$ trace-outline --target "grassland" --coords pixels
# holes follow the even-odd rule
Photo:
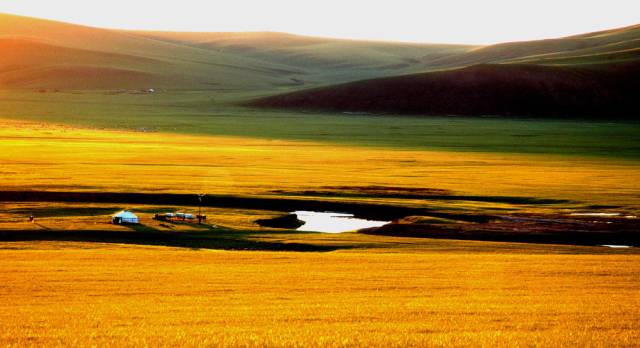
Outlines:
[[[166,88],[181,90],[283,90],[328,83],[411,72],[421,68],[417,63],[430,56],[440,57],[466,51],[469,46],[383,43],[308,38],[276,33],[194,33],[188,34],[121,31],[95,28],[0,13],[0,51],[4,52],[0,60],[0,86],[14,88],[100,89],[108,88],[123,89]]]
[[[211,229],[178,224],[167,227],[150,219],[153,212],[167,210],[195,211],[194,207],[109,204],[13,203],[0,205],[0,345],[9,346],[204,346],[527,346],[636,346],[640,343],[637,248],[627,249],[406,238],[350,233],[335,235],[256,229],[254,219],[275,216],[277,212],[236,209],[205,209],[211,223],[220,227]],[[328,186],[394,185],[409,188],[441,188],[468,195],[499,195],[568,199],[576,202],[561,206],[475,202],[449,202],[367,197],[342,197],[338,200],[360,200],[462,210],[468,212],[586,209],[591,205],[614,205],[633,213],[640,208],[637,181],[640,168],[634,156],[634,125],[513,121],[541,139],[513,146],[514,152],[498,152],[510,143],[505,135],[503,148],[482,140],[481,131],[455,144],[433,141],[434,147],[411,143],[389,148],[394,133],[407,131],[419,121],[402,119],[400,127],[380,137],[365,135],[362,119],[354,117],[307,118],[312,126],[328,130],[330,141],[319,142],[316,135],[278,126],[309,115],[275,114],[252,124],[270,124],[257,138],[231,124],[232,116],[217,116],[231,128],[204,126],[198,131],[198,117],[178,123],[167,114],[160,118],[157,104],[144,107],[142,96],[124,96],[133,103],[121,115],[150,115],[113,124],[118,107],[106,103],[93,114],[88,111],[97,104],[61,94],[76,102],[51,101],[67,107],[65,113],[79,115],[66,122],[94,126],[89,128],[32,121],[3,120],[0,137],[3,189],[25,190],[216,193],[242,195],[275,195],[272,191],[331,190]],[[41,102],[32,104],[31,117],[62,121],[65,114],[41,101],[52,94],[24,93]],[[143,218],[143,226],[132,228],[109,225],[109,213],[130,207]],[[460,125],[481,125],[469,120],[441,119],[440,128],[452,132]],[[145,131],[153,119],[161,130],[177,127],[183,134]],[[347,139],[347,124],[362,131],[362,138]],[[540,147],[550,137],[566,145]],[[392,126],[386,120],[370,118],[371,122]],[[619,146],[622,156],[608,154]],[[28,223],[28,215],[35,214],[36,223]],[[426,130],[438,123],[421,123]],[[556,125],[571,125],[559,132]],[[595,133],[603,138],[586,140]]]
[[[504,43],[472,49],[464,53],[455,56],[444,58],[440,62],[436,61],[435,63],[445,64],[450,67],[466,66],[483,63],[548,63],[562,65],[572,65],[581,64],[586,61],[592,63],[601,62],[624,62],[638,59],[638,52],[632,52],[638,48],[637,40],[640,36],[640,25],[636,25],[628,27],[562,38],[521,42]]]
[[[640,341],[637,255],[588,255],[530,254],[521,246],[518,254],[444,251],[430,251],[428,246],[415,246],[412,252],[384,253],[368,250],[319,253],[190,251],[181,249],[69,243],[8,243],[0,251],[0,276],[3,301],[0,305],[0,343],[9,346],[127,345],[144,346],[390,346],[636,346]]]
[[[251,106],[301,110],[312,110],[388,114],[406,114],[425,117],[436,115],[456,115],[475,116],[492,115],[506,117],[570,118],[619,119],[629,118],[636,120],[637,109],[636,104],[639,86],[636,78],[640,73],[640,62],[634,62],[568,66],[548,66],[521,64],[507,64],[479,65],[451,70],[374,79],[288,93],[259,99],[249,102]]]
[[[476,46],[419,44],[343,40],[305,37],[281,33],[185,33],[120,31],[96,28],[5,14],[0,14],[0,87],[19,88],[94,89],[114,88],[129,89],[166,88],[178,90],[224,90],[265,91],[271,93],[358,80],[454,68],[486,63],[523,63],[573,65],[588,62],[616,62],[637,60],[640,29],[636,26],[551,40],[511,43],[480,47]]]
[[[112,90],[98,91],[68,91],[39,93],[33,90],[0,90],[0,114],[3,118],[83,127],[91,129],[113,129],[125,131],[175,133],[190,135],[225,136],[262,139],[299,140],[343,145],[418,150],[445,150],[459,152],[531,153],[570,156],[640,159],[640,127],[637,122],[614,121],[586,122],[582,120],[551,120],[443,117],[418,118],[390,115],[382,116],[303,112],[282,112],[236,107],[235,102],[265,94],[248,92],[162,91],[152,94],[116,93]]]
[[[566,218],[574,212],[620,213],[630,227],[640,212],[640,125],[630,122],[437,117],[429,118],[270,111],[236,106],[239,102],[280,92],[359,79],[455,67],[467,64],[525,62],[557,64],[636,59],[637,27],[558,40],[487,47],[399,44],[306,38],[275,33],[190,33],[126,32],[90,28],[0,14],[0,190],[26,192],[37,196],[41,191],[98,193],[187,194],[207,192],[210,198],[227,197],[275,202],[287,199],[341,206],[367,204],[431,211],[439,216],[413,216],[404,221],[452,224],[441,214],[476,216],[497,215]],[[640,346],[639,248],[619,249],[590,246],[409,238],[358,233],[326,234],[259,228],[254,220],[282,215],[282,207],[205,207],[208,225],[153,221],[153,213],[173,211],[197,212],[195,205],[172,203],[11,201],[0,204],[0,346]],[[143,224],[136,226],[110,225],[110,214],[124,208],[135,210]],[[605,219],[584,217],[595,225],[607,225]]]
[[[195,136],[116,131],[101,131],[33,123],[5,121],[1,134],[0,148],[4,189],[109,191],[116,192],[170,192],[185,193],[202,192],[222,194],[268,194],[276,190],[293,191],[324,188],[328,186],[367,186],[372,185],[445,189],[461,194],[511,196],[566,199],[585,203],[639,206],[636,181],[639,169],[637,161],[590,157],[436,151],[345,146],[326,143],[215,136]]]

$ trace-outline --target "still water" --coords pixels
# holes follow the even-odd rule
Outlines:
[[[298,211],[294,212],[298,217],[298,219],[305,222],[305,224],[296,230],[301,231],[331,233],[339,233],[374,227],[379,227],[391,223],[388,221],[379,221],[354,218],[352,214],[329,212]]]

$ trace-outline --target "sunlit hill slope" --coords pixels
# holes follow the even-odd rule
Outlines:
[[[167,33],[115,31],[11,15],[0,14],[0,88],[39,88],[98,89],[158,87],[172,89],[243,91],[260,90],[270,91],[278,88],[325,84],[418,71],[420,65],[436,56],[441,57],[469,50],[468,46],[402,44],[310,38],[278,33]]]
[[[439,71],[362,81],[290,93],[253,101],[250,105],[264,107],[291,108],[376,113],[431,115],[476,115],[570,117],[609,117],[637,119],[637,100],[640,96],[640,25],[626,28],[560,39],[502,44],[474,49],[458,55],[446,57],[432,62],[436,66],[451,68]]]
[[[433,115],[498,115],[511,116],[598,117],[606,114],[630,118],[634,113],[640,56],[640,25],[558,39],[498,44],[484,47],[360,41],[318,38],[271,32],[237,33],[184,33],[108,30],[11,15],[0,14],[0,89],[15,89],[123,90],[155,88],[223,93],[238,101],[250,100],[251,106],[358,112]]]

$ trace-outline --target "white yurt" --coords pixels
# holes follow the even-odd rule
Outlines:
[[[138,216],[131,212],[127,210],[123,210],[123,211],[117,213],[112,216],[112,223],[117,224],[138,224],[139,220]]]

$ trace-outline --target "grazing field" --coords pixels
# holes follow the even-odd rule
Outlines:
[[[128,345],[172,346],[423,346],[427,345],[492,346],[534,345],[551,346],[635,346],[640,344],[638,248],[616,249],[594,246],[550,245],[447,240],[348,233],[333,235],[258,228],[254,220],[278,216],[281,212],[266,210],[205,208],[211,225],[164,224],[150,219],[156,211],[197,211],[192,207],[109,203],[3,202],[0,209],[0,346]],[[235,108],[222,103],[203,104],[202,93],[176,93],[157,100],[163,94],[43,93],[4,91],[3,116],[0,131],[0,172],[3,190],[211,194],[386,204],[468,214],[614,212],[637,216],[640,207],[637,124],[515,120],[419,119],[259,112]],[[111,213],[128,207],[141,216],[142,226],[115,226],[108,223]],[[244,119],[242,127],[233,121],[237,117]]]
[[[411,247],[384,251],[364,249],[323,253],[215,251],[77,243],[0,243],[0,290],[3,300],[0,304],[0,344],[8,346],[176,346],[396,346],[590,346],[637,346],[640,342],[639,260],[637,255],[589,255],[594,248],[565,248],[564,252],[588,252],[584,255],[556,254],[552,245],[540,254],[528,253],[539,246],[510,245],[513,250],[509,254],[481,249],[484,243],[465,242],[467,249],[456,249],[457,242],[450,241],[444,249],[430,246],[430,242],[396,239],[396,243]]]
[[[163,192],[261,195],[333,187],[376,185],[420,189],[428,188],[449,190],[459,194],[483,196],[507,196],[562,199],[588,204],[619,205],[636,208],[640,205],[637,182],[640,172],[640,163],[636,161],[595,157],[476,152],[463,152],[345,146],[326,143],[216,136],[190,136],[173,134],[94,130],[25,122],[3,121],[4,126],[0,131],[0,159],[4,190],[100,191],[123,192]]]
[[[583,64],[598,63],[611,70],[618,64],[638,64],[638,26],[558,39],[486,46],[410,44],[312,38],[279,33],[183,33],[107,30],[0,13],[0,347],[51,346],[242,346],[246,347],[457,346],[640,346],[640,254],[637,224],[640,213],[640,125],[636,114],[612,115],[612,108],[601,109],[597,120],[583,120],[592,110],[592,92],[603,98],[616,94],[633,96],[637,82],[625,74],[626,88],[610,85],[611,73],[601,77],[607,88],[595,90]],[[539,105],[529,92],[506,113],[515,118],[496,118],[507,105],[468,113],[476,118],[309,112],[308,102],[298,111],[279,111],[248,107],[247,101],[305,89],[374,78],[391,77],[391,81],[426,72],[442,77],[443,85],[460,83],[456,67],[477,76],[481,64],[508,72],[496,84],[523,79],[556,102],[578,101],[583,112],[571,120],[519,118],[528,115],[566,117],[566,110],[550,107],[543,113],[529,112]],[[260,227],[255,220],[297,220],[303,216],[283,215],[302,210],[340,211],[387,225],[377,228],[329,234]],[[478,87],[492,80],[492,75],[470,79],[474,88],[459,93],[484,105],[506,93],[478,94]],[[543,82],[556,77],[558,71],[568,72],[559,80],[589,91],[583,99]],[[208,217],[203,225],[156,215],[172,212],[199,214],[200,210]],[[111,214],[126,209],[136,213],[140,224],[112,225]],[[451,105],[469,107],[470,103],[450,94],[440,97]],[[392,99],[407,104],[407,89]],[[512,63],[546,64],[525,69]],[[615,97],[608,105],[626,108]]]
[[[265,94],[233,91],[225,92],[193,91],[161,91],[151,94],[138,91],[64,91],[46,90],[42,93],[31,90],[0,90],[0,118],[87,127],[91,129],[109,129],[194,135],[246,137],[264,139],[300,140],[346,145],[424,150],[443,150],[461,152],[526,153],[592,156],[638,160],[640,156],[640,124],[636,122],[607,121],[515,119],[444,117],[416,117],[361,115],[303,112],[281,112],[233,106],[238,101]]]

